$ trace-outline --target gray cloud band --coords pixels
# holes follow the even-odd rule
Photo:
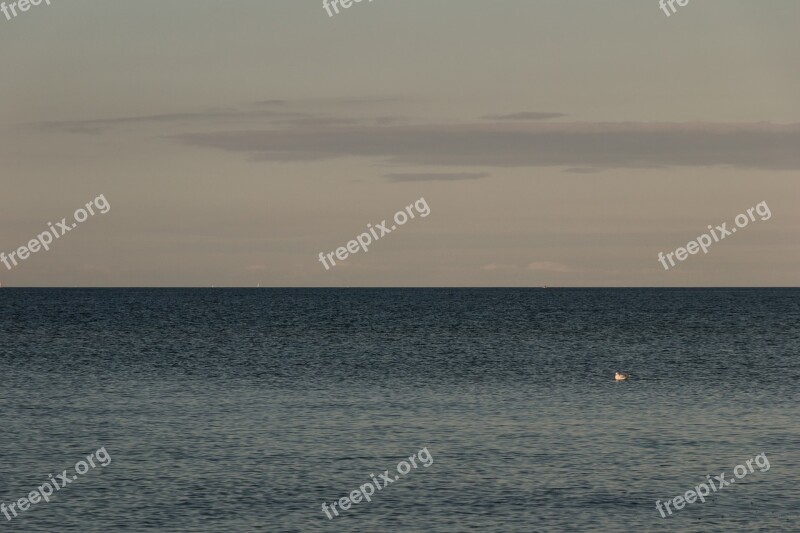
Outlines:
[[[539,123],[531,124],[380,126],[367,126],[313,129],[256,130],[182,134],[178,138],[191,145],[245,153],[258,160],[279,161],[303,161],[324,160],[342,157],[367,157],[383,159],[393,163],[441,166],[473,166],[524,167],[558,166],[604,168],[646,168],[719,165],[752,169],[791,170],[800,169],[800,124],[778,125],[760,123],[746,124],[660,123]]]

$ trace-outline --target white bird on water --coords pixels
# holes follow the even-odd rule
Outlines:
[[[626,381],[629,379],[629,375],[630,374],[617,371],[615,374],[615,380],[618,381]]]

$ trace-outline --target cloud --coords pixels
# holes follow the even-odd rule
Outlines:
[[[34,124],[38,129],[86,134],[98,134],[119,126],[135,124],[164,124],[197,123],[201,122],[216,123],[233,120],[236,124],[249,119],[265,119],[273,121],[284,121],[305,119],[310,117],[309,113],[295,112],[283,112],[264,110],[250,110],[246,111],[230,109],[197,112],[171,113],[83,120],[41,122]]]
[[[322,113],[294,111],[278,111],[251,108],[246,110],[228,109],[197,112],[173,113],[80,120],[40,122],[32,125],[42,130],[82,134],[99,134],[121,126],[143,124],[150,124],[159,126],[171,124],[180,125],[199,124],[216,127],[226,125],[254,123],[260,126],[275,127],[288,127],[306,128],[354,125],[375,125],[388,124],[402,120],[402,117],[388,116],[357,118],[338,116]]]
[[[718,165],[753,169],[792,170],[800,169],[800,124],[778,125],[766,123],[721,124],[717,123],[576,123],[402,125],[390,126],[364,125],[333,128],[289,128],[277,130],[244,130],[183,134],[175,137],[191,145],[244,153],[257,160],[282,161],[308,161],[350,157],[376,158],[394,164],[429,166],[534,167],[557,166],[603,169],[616,168],[654,168],[678,166],[698,167]]]
[[[480,118],[491,120],[500,120],[504,121],[509,120],[544,120],[563,117],[568,115],[562,113],[544,112],[519,112],[515,113],[502,115],[487,115]]]
[[[396,182],[427,181],[456,181],[482,179],[491,175],[485,172],[477,173],[471,173],[465,172],[463,173],[395,173],[387,174],[383,175],[391,181]]]

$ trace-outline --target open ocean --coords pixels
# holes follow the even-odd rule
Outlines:
[[[3,289],[0,295],[0,502],[13,503],[102,446],[111,455],[109,466],[95,468],[10,521],[0,514],[0,531],[328,532],[595,531],[800,531],[800,289]],[[734,466],[765,452],[771,468],[759,470],[663,519],[654,502],[672,499],[723,471],[730,480]],[[321,507],[346,495],[425,447],[434,463],[416,469],[329,521]],[[615,383],[615,370],[630,371],[630,382]]]

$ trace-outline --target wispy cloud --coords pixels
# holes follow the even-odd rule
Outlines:
[[[272,131],[245,130],[184,134],[176,137],[191,145],[245,153],[257,160],[292,161],[324,160],[345,157],[378,158],[394,164],[429,166],[531,167],[556,166],[600,169],[617,168],[654,168],[676,166],[698,167],[715,165],[778,170],[800,169],[800,124],[778,125],[766,123],[720,124],[708,123],[572,123],[420,125],[377,126],[373,125],[333,128],[290,128]]]
[[[249,119],[288,120],[292,119],[296,120],[309,117],[309,113],[295,112],[284,112],[265,110],[213,110],[198,112],[171,113],[82,120],[40,122],[32,125],[44,130],[49,130],[87,134],[98,134],[119,126],[138,124],[145,124],[218,123],[222,121],[231,121],[237,124]]]
[[[250,107],[243,109],[232,108],[83,120],[42,122],[34,125],[41,129],[84,134],[99,134],[116,127],[141,124],[185,126],[195,131],[174,136],[191,145],[245,153],[253,161],[310,161],[349,157],[376,158],[392,164],[424,166],[501,167],[567,167],[564,172],[590,174],[613,168],[642,168],[724,166],[778,170],[800,170],[800,124],[743,123],[737,124],[704,123],[582,122],[535,122],[566,115],[559,113],[529,112],[486,116],[500,122],[456,124],[421,124],[399,123],[397,117],[357,117],[347,113],[276,110]],[[453,181],[485,178],[485,173],[414,173],[385,175],[392,181]],[[395,100],[390,98],[339,98],[338,104],[375,103]],[[285,100],[263,100],[264,106],[283,105]]]
[[[403,117],[393,116],[362,117],[344,116],[320,112],[259,109],[284,104],[270,104],[265,101],[255,103],[245,109],[228,109],[118,117],[76,120],[40,122],[29,125],[45,131],[56,131],[81,134],[101,134],[114,128],[131,125],[193,125],[197,127],[240,126],[248,123],[258,127],[274,127],[295,126],[299,128],[305,128],[354,125],[381,125],[401,121]]]

